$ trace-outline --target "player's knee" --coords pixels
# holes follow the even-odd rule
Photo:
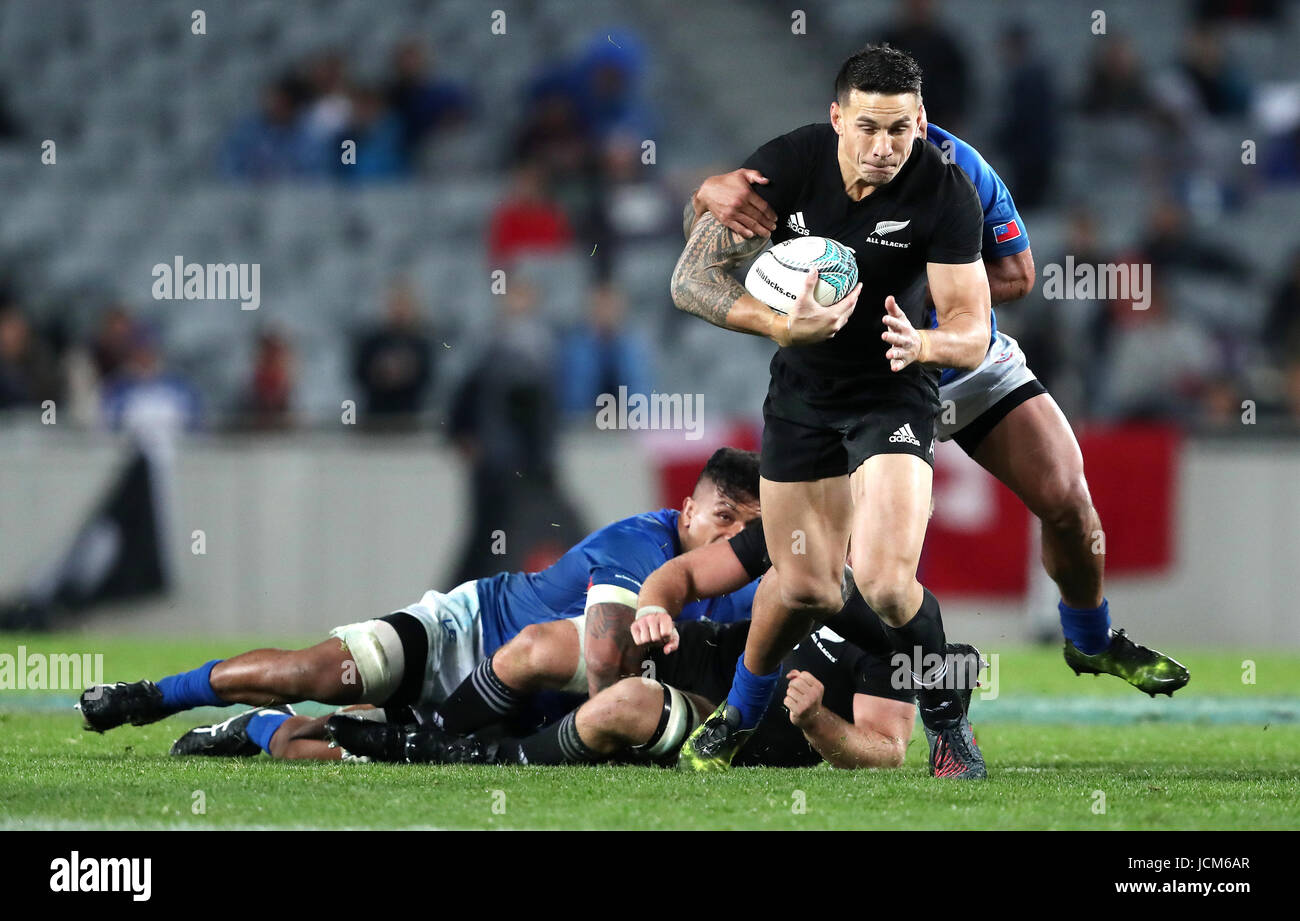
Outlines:
[[[1046,526],[1058,531],[1080,532],[1089,528],[1095,514],[1086,481],[1080,472],[1052,476],[1044,483],[1039,496],[1039,517]]]
[[[661,684],[654,680],[638,677],[629,677],[618,681],[587,702],[583,707],[586,725],[605,735],[632,744],[644,741],[654,731],[662,706],[664,692]]]
[[[540,624],[529,624],[494,654],[492,661],[493,668],[498,677],[512,688],[521,691],[531,691],[545,686],[548,678],[549,646],[547,635]]]
[[[525,674],[531,678],[542,678],[546,676],[547,668],[550,658],[548,638],[542,624],[530,624],[523,628],[511,644],[516,662]]]
[[[887,619],[896,613],[909,614],[913,613],[908,608],[911,602],[915,580],[915,573],[907,570],[903,567],[888,567],[882,566],[870,571],[864,572],[855,568],[855,581],[863,598],[872,609]]]
[[[819,579],[811,576],[798,576],[788,577],[782,573],[780,585],[781,598],[784,608],[821,619],[836,613],[843,605],[840,582],[838,578]]]

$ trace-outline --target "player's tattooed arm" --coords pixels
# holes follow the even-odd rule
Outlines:
[[[686,202],[683,212],[683,230],[685,239],[689,240],[695,223],[701,213],[696,204],[697,199],[693,193],[690,199]]]
[[[622,678],[637,671],[633,658],[635,650],[630,627],[635,617],[635,610],[630,606],[613,602],[602,602],[586,608],[585,661],[588,679],[589,695],[593,696]]]
[[[723,328],[773,338],[773,320],[780,316],[746,292],[744,287],[729,273],[737,266],[760,251],[768,238],[757,236],[748,239],[722,225],[712,214],[705,212],[694,221],[686,245],[673,273],[670,290],[677,308]],[[692,203],[683,216],[684,224],[695,211]]]

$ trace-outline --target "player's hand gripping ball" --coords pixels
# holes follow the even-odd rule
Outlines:
[[[857,266],[853,253],[837,241],[818,236],[797,237],[778,244],[760,255],[751,266],[745,280],[746,290],[760,301],[781,314],[789,313],[804,287],[804,279],[810,271],[818,271],[818,278],[813,297],[818,303],[828,307],[842,300],[852,291],[858,280]]]

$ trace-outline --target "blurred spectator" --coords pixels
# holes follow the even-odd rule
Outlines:
[[[121,305],[112,305],[101,315],[99,323],[90,345],[92,359],[100,381],[108,381],[117,376],[130,356],[134,335],[134,324],[126,308]]]
[[[526,162],[515,168],[506,197],[492,214],[488,234],[488,256],[493,265],[509,264],[520,252],[560,250],[573,242],[573,231],[566,215],[549,195],[543,171],[534,163]]]
[[[431,343],[419,316],[419,307],[410,285],[403,282],[393,286],[388,294],[386,314],[381,323],[362,333],[355,345],[353,359],[353,374],[364,395],[363,424],[369,427],[391,428],[396,427],[413,428],[417,421],[417,414],[423,409],[432,372],[432,354]]]
[[[623,241],[681,233],[681,206],[659,181],[660,171],[646,166],[642,161],[642,149],[639,140],[625,135],[614,135],[607,139],[602,154],[602,194],[604,221],[612,238]]]
[[[338,51],[327,50],[312,56],[306,64],[302,82],[304,127],[311,137],[324,144],[333,140],[349,121],[353,102],[347,76],[346,59]]]
[[[356,143],[356,163],[346,164],[339,158],[336,170],[345,181],[391,180],[405,176],[409,171],[404,131],[399,117],[387,108],[383,95],[374,88],[359,87],[353,91],[349,117],[332,144],[333,151],[340,151],[342,141],[349,139]]]
[[[1246,114],[1251,98],[1251,90],[1245,72],[1226,55],[1216,27],[1212,25],[1202,24],[1193,27],[1188,35],[1185,50],[1177,68],[1190,83],[1202,107],[1211,116],[1238,116]]]
[[[1010,165],[1010,182],[1018,208],[1030,210],[1042,205],[1051,188],[1060,139],[1060,109],[1057,104],[1054,79],[1049,67],[1034,49],[1030,33],[1024,25],[1014,25],[1006,30],[1001,41],[1001,71],[1007,75],[1000,95],[1003,117],[998,132],[998,144]]]
[[[1300,361],[1300,249],[1296,249],[1288,264],[1287,271],[1274,293],[1261,333],[1261,344],[1272,358],[1281,366],[1290,361]]]
[[[512,141],[510,166],[525,161],[539,164],[553,181],[589,176],[595,171],[595,147],[590,133],[583,123],[574,97],[561,80],[543,80],[534,85],[526,101],[523,124]]]
[[[465,454],[476,462],[515,473],[551,476],[554,462],[554,439],[558,424],[553,384],[555,355],[553,335],[537,315],[538,291],[526,280],[514,279],[507,289],[490,344],[460,386],[452,401],[451,433]]]
[[[259,181],[295,176],[320,174],[323,170],[328,152],[326,145],[306,127],[297,100],[298,87],[291,79],[285,78],[267,86],[264,91],[261,110],[238,123],[225,142],[223,156],[223,169],[226,174],[234,177]]]
[[[0,304],[0,410],[22,406],[38,405],[45,400],[58,400],[60,393],[57,364],[51,351],[36,333],[24,313],[15,302]]]
[[[1150,103],[1147,81],[1132,43],[1126,36],[1114,35],[1097,44],[1090,64],[1080,107],[1085,114],[1092,116],[1141,113]]]
[[[628,29],[610,31],[602,30],[592,37],[576,65],[572,80],[573,93],[580,117],[599,143],[615,132],[631,134],[639,138],[649,137],[653,129],[650,109],[642,93],[641,85],[647,54],[641,39]]]
[[[625,300],[621,292],[610,284],[593,287],[587,318],[565,337],[562,350],[562,360],[558,367],[563,409],[570,414],[594,414],[599,394],[617,394],[620,386],[626,387],[629,393],[650,394],[652,385],[652,369],[651,344],[646,338],[625,326]]]
[[[470,96],[465,87],[448,79],[438,77],[419,41],[403,40],[395,47],[392,60],[393,78],[387,89],[387,99],[400,120],[402,127],[402,138],[408,159],[413,158],[417,147],[427,138],[440,131],[450,128],[467,119],[471,115]]]
[[[141,443],[150,444],[166,441],[179,432],[197,428],[201,418],[201,406],[198,392],[186,378],[165,370],[158,334],[154,329],[141,324],[134,327],[127,359],[119,371],[103,390],[103,419],[110,430],[131,432]]]
[[[450,434],[471,468],[472,521],[453,583],[512,568],[536,568],[547,561],[528,550],[544,544],[561,553],[567,539],[581,537],[581,526],[556,481],[556,436],[559,420],[553,385],[555,351],[550,331],[536,316],[537,292],[529,283],[516,278],[509,287],[490,344],[457,389],[452,401]],[[504,545],[493,539],[495,533],[506,537]],[[541,525],[542,534],[528,533]]]
[[[923,70],[923,96],[928,119],[955,133],[962,133],[968,110],[974,101],[973,85],[967,56],[951,32],[938,23],[935,0],[900,0],[895,22],[882,28],[880,39],[911,54]]]
[[[253,369],[243,402],[244,425],[253,429],[270,430],[291,428],[294,423],[292,412],[293,394],[296,378],[296,368],[292,346],[284,335],[274,329],[259,333],[256,344]]]

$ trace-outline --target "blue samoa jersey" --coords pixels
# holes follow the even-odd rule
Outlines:
[[[1026,229],[1007,187],[1000,177],[973,146],[931,123],[927,130],[927,139],[941,149],[947,159],[959,166],[975,186],[984,215],[983,247],[983,259],[999,259],[1025,251],[1030,245]],[[940,376],[940,386],[966,372],[953,369],[945,369]],[[997,333],[996,315],[991,311],[991,342]],[[931,329],[939,324],[932,310],[930,321]]]
[[[584,613],[588,589],[595,585],[616,586],[636,595],[646,577],[682,551],[677,532],[679,512],[673,509],[662,509],[617,521],[588,535],[548,568],[537,573],[503,573],[477,581],[485,656],[490,656],[529,624],[576,617]],[[685,605],[680,620],[709,620],[726,623],[750,618],[752,601],[758,585],[757,579],[736,592],[714,599],[702,599]]]

